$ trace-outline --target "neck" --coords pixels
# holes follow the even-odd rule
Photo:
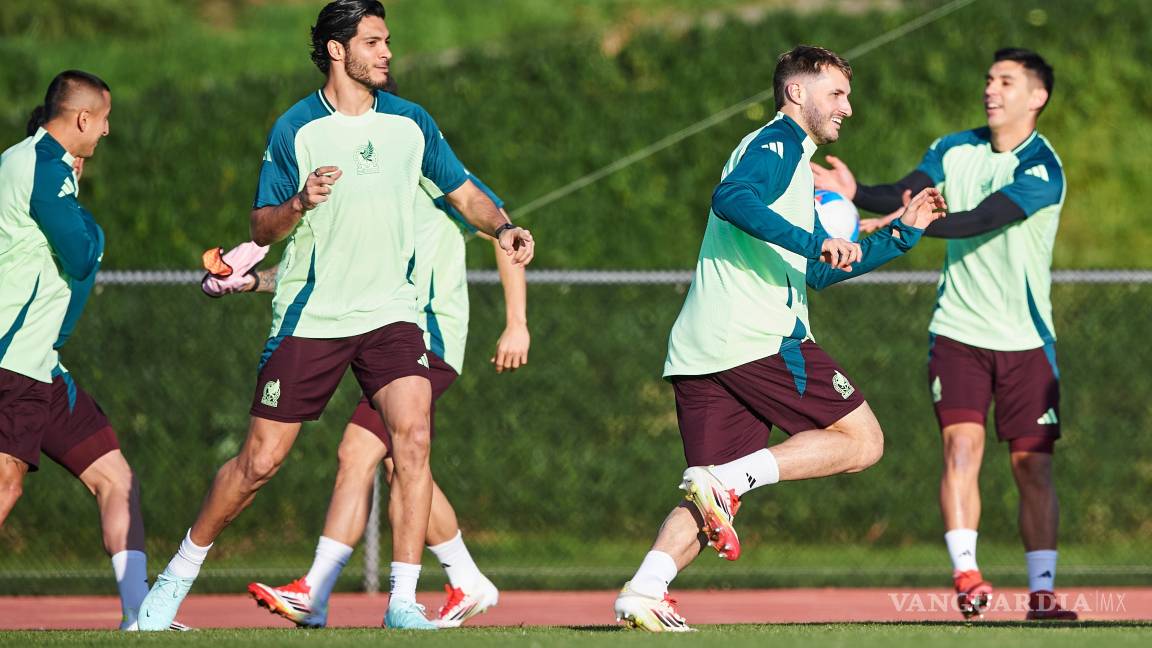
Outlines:
[[[998,128],[990,128],[991,142],[993,149],[998,152],[1003,152],[1013,150],[1027,139],[1035,129],[1036,122],[1031,120],[1026,122],[1002,126]]]
[[[343,71],[333,69],[323,89],[325,96],[336,110],[342,114],[349,116],[358,116],[371,109],[374,101],[374,91],[347,76]]]
[[[780,109],[780,112],[790,118],[804,131],[808,138],[814,142],[816,141],[812,133],[807,126],[802,118],[800,106],[788,104]]]
[[[57,121],[53,120],[44,124],[43,127],[69,154],[75,156],[78,149],[76,140],[72,132]]]

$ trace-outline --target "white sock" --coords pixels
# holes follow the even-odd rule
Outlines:
[[[959,572],[978,570],[976,559],[976,545],[978,533],[975,529],[954,529],[945,533],[945,540],[952,562],[954,571]]]
[[[475,584],[482,575],[470,554],[462,538],[462,534],[459,530],[453,539],[437,545],[429,545],[428,549],[435,555],[445,570],[451,585],[456,588],[462,588],[466,590]]]
[[[1043,591],[1054,591],[1054,581],[1058,554],[1057,550],[1038,550],[1025,553],[1026,559],[1030,592]]]
[[[391,587],[391,601],[404,600],[415,601],[415,593],[422,565],[397,562],[392,562],[390,579]]]
[[[171,560],[166,569],[169,574],[178,578],[193,579],[197,577],[210,549],[212,544],[202,547],[195,544],[190,537],[190,528],[177,553]]]
[[[147,578],[147,558],[144,552],[136,550],[124,550],[111,556],[111,561],[121,600],[122,612],[126,613],[130,610],[134,611],[138,610],[149,589]]]
[[[711,472],[723,483],[726,488],[735,490],[737,497],[753,489],[761,486],[778,483],[779,479],[779,468],[775,458],[769,449],[765,448],[746,456],[728,463],[710,467]]]
[[[631,589],[640,594],[661,600],[667,592],[670,584],[677,575],[678,571],[674,560],[668,553],[652,550],[647,553],[643,562],[630,582]]]
[[[313,563],[305,579],[310,588],[313,601],[313,608],[318,610],[323,608],[326,604],[341,572],[354,552],[352,547],[322,535],[318,542]]]

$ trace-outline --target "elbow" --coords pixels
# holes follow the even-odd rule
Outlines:
[[[250,215],[250,237],[253,242],[261,246],[267,246],[276,242],[270,235],[262,225],[262,220],[260,217],[260,210],[253,210]]]

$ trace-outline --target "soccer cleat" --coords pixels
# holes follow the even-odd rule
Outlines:
[[[959,610],[966,620],[983,617],[984,610],[989,606],[993,589],[991,584],[983,580],[979,570],[970,570],[954,573],[954,585],[957,596],[957,601]]]
[[[250,595],[256,600],[257,604],[301,627],[308,628],[322,628],[326,626],[327,616],[327,606],[317,609],[313,607],[311,589],[303,576],[287,585],[274,587],[257,582],[250,583],[247,588]]]
[[[195,579],[180,578],[170,575],[166,569],[159,574],[154,584],[141,604],[136,626],[139,631],[163,631],[171,629],[180,606],[186,597]]]
[[[474,616],[478,615],[497,605],[499,597],[499,591],[489,579],[481,575],[480,580],[466,591],[461,588],[454,588],[450,585],[445,585],[447,600],[439,610],[437,616],[432,622],[440,628],[455,628]]]
[[[129,609],[124,612],[119,628],[122,631],[139,631],[138,622],[138,609]],[[174,620],[170,625],[168,629],[172,631],[186,632],[192,630],[192,628],[178,621]]]
[[[1075,611],[1065,609],[1058,604],[1055,594],[1051,591],[1040,590],[1029,593],[1029,610],[1026,615],[1026,620],[1045,621],[1076,621],[1079,617]]]
[[[642,629],[652,632],[690,632],[694,631],[676,609],[676,601],[666,593],[662,599],[646,596],[632,590],[630,581],[623,586],[615,602],[614,608],[617,622],[625,622],[629,627]]]
[[[725,489],[723,484],[706,467],[690,467],[683,472],[683,480],[680,488],[686,492],[686,499],[694,504],[704,520],[704,526],[701,530],[707,537],[711,546],[716,549],[720,557],[732,561],[739,559],[741,549],[740,542],[732,522],[741,502],[733,489]]]
[[[438,626],[427,619],[424,613],[425,607],[410,599],[401,599],[391,598],[384,620],[384,627],[391,629],[430,630],[437,630]]]

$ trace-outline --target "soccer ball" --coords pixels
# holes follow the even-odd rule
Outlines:
[[[834,191],[824,190],[816,190],[814,197],[816,213],[820,223],[831,237],[844,239],[855,242],[859,237],[859,214],[853,203]]]

